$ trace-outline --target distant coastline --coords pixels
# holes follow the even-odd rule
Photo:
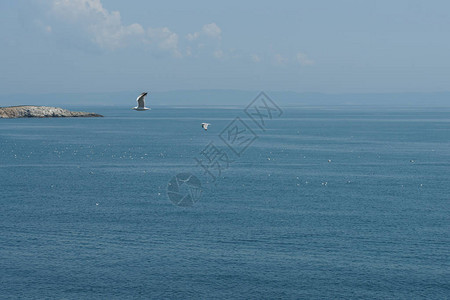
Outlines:
[[[87,112],[79,112],[71,111],[64,109],[56,107],[42,106],[24,105],[21,106],[0,107],[0,118],[39,118],[62,117],[103,117],[103,115]]]
[[[373,106],[383,108],[401,107],[410,108],[450,108],[450,91],[444,92],[375,93],[323,93],[264,90],[269,97],[280,106],[322,106],[326,107],[335,106]],[[93,92],[29,94],[25,93],[5,94],[0,94],[0,106],[14,105],[25,101],[31,105],[57,106],[62,105],[69,107],[95,107],[114,106],[131,107],[136,102],[136,91],[110,91],[106,92]],[[259,90],[237,90],[212,89],[208,90],[188,90],[152,91],[146,99],[149,106],[224,106],[235,105],[241,107],[245,107],[259,94]]]

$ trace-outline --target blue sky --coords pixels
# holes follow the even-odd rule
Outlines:
[[[432,92],[449,91],[450,73],[450,2],[444,1],[254,1],[200,1],[92,0],[1,0],[0,5],[0,57],[2,64],[0,74],[0,94],[31,93],[104,92],[143,90],[161,91],[191,89],[227,89],[338,93]]]

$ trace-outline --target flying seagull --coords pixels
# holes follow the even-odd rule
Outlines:
[[[133,108],[134,110],[141,111],[150,110],[150,108],[146,108],[145,105],[145,97],[147,96],[147,92],[143,92],[145,93],[140,94],[137,99],[138,106]]]
[[[204,130],[207,131],[209,125],[212,125],[208,123],[202,123],[201,125]]]

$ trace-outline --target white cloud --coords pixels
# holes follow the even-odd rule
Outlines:
[[[151,49],[161,52],[167,52],[176,57],[182,57],[185,52],[187,56],[192,56],[192,49],[190,48],[181,51],[179,47],[179,35],[166,27],[160,28],[150,28],[144,29],[142,25],[136,23],[129,25],[123,24],[119,11],[109,11],[103,7],[101,0],[50,0],[51,14],[59,22],[48,27],[53,29],[46,32],[57,31],[58,24],[67,31],[66,34],[83,38],[87,38],[94,44],[103,49],[112,50],[133,45],[146,45]],[[203,26],[199,32],[192,33],[187,35],[186,39],[191,42],[199,39],[203,37],[207,39],[202,39],[201,43],[206,43],[209,38],[220,41],[222,30],[214,23],[210,23]],[[222,57],[223,53],[220,49],[213,53],[215,57]],[[218,45],[214,46],[219,49]]]
[[[52,8],[55,13],[62,16],[68,20],[72,21],[76,21],[81,18],[84,18],[88,16],[94,17],[94,16],[106,19],[110,17],[110,15],[103,7],[100,0],[52,0]],[[117,16],[117,12],[113,12],[112,14]]]
[[[123,25],[119,11],[114,11],[110,12],[103,7],[100,0],[52,0],[51,12],[61,22],[75,24],[88,36],[90,40],[101,48],[111,50],[132,45],[149,44],[160,51],[165,51],[170,53],[177,57],[181,56],[178,46],[178,35],[166,27],[162,28],[152,28],[144,29],[142,25],[136,23],[129,25]]]
[[[202,27],[201,31],[193,33],[190,33],[186,35],[186,39],[189,41],[194,41],[198,39],[202,36],[205,36],[210,38],[219,39],[220,41],[222,31],[220,27],[215,23],[209,23],[211,24],[206,24]]]
[[[221,48],[221,37],[222,31],[220,27],[215,23],[209,23],[202,26],[201,30],[196,32],[187,34],[186,39],[193,47],[189,49],[189,55],[192,55],[196,57],[205,55],[206,56],[212,55],[214,57],[220,59],[225,57],[225,53]],[[195,53],[191,50],[194,49]]]
[[[308,58],[306,54],[299,52],[298,52],[296,56],[296,59],[299,64],[303,66],[312,65],[314,64],[314,61]]]
[[[196,32],[192,34],[188,34],[186,37],[189,41],[193,41],[199,38],[200,34],[199,32]]]
[[[210,37],[220,39],[221,37],[222,30],[214,23],[210,23],[203,26],[202,31],[205,35]]]
[[[156,44],[160,50],[165,50],[173,53],[174,56],[178,57],[182,56],[178,48],[178,35],[170,30],[169,28],[166,27],[162,28],[149,28],[147,35],[149,44]]]
[[[126,26],[122,24],[120,13],[116,11],[110,12],[104,8],[99,0],[52,0],[52,14],[65,23],[75,23],[83,30],[88,33],[91,40],[99,46],[103,48],[112,50],[121,47],[125,46],[126,42],[131,38],[142,38],[146,32],[141,25],[136,23]]]
[[[123,47],[132,47],[145,46],[144,48],[156,53],[169,53],[176,57],[214,57],[218,59],[238,59],[243,56],[234,50],[222,50],[222,29],[214,22],[203,25],[197,32],[187,34],[181,42],[178,34],[172,31],[168,27],[156,28],[144,28],[141,24],[135,23],[127,25],[122,22],[120,11],[109,11],[103,7],[101,0],[46,0],[50,8],[50,18],[40,23],[41,30],[47,34],[60,37],[62,40],[66,39],[69,43],[85,45],[95,45],[102,49],[113,50]],[[263,61],[272,62],[276,65],[282,66],[294,62],[304,66],[313,65],[314,61],[302,52],[298,52],[294,57],[289,59],[284,55],[272,52],[270,55],[248,54],[242,54],[255,63],[259,63]]]

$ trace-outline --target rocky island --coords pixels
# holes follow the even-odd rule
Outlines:
[[[60,108],[55,107],[39,106],[30,106],[18,106],[4,107],[0,107],[0,118],[37,118],[60,117],[103,117],[102,115],[94,113],[84,112],[75,112]]]

